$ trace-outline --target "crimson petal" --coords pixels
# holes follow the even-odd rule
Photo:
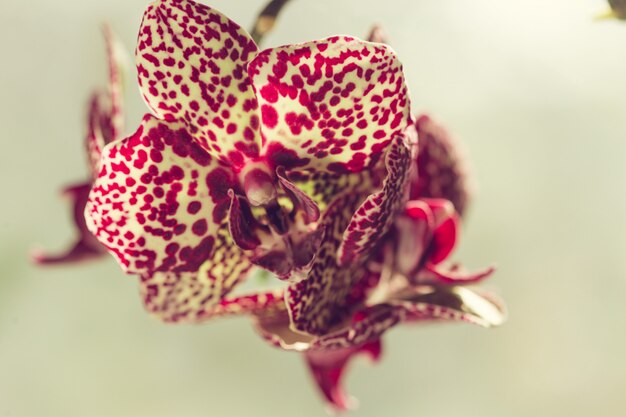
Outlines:
[[[465,212],[469,203],[471,195],[471,187],[464,156],[456,141],[450,136],[446,130],[426,115],[422,115],[417,120],[415,124],[418,133],[419,143],[419,150],[417,159],[418,173],[417,179],[411,184],[410,199],[414,200],[424,198],[440,198],[450,200],[461,217]]]
[[[71,248],[64,253],[56,255],[52,255],[39,252],[34,252],[33,257],[34,261],[40,264],[49,264],[71,262],[75,262],[97,257],[101,256],[106,253],[105,249],[93,236],[87,228],[84,215],[85,207],[91,187],[91,183],[85,183],[67,187],[62,193],[72,201],[74,223],[78,233],[78,238]]]
[[[346,394],[342,385],[342,378],[350,360],[360,354],[366,355],[373,361],[378,361],[380,357],[382,349],[381,341],[378,339],[357,347],[344,348],[329,350],[317,350],[305,352],[305,359],[317,384],[325,398],[333,409],[337,411],[346,411],[354,408],[355,401]]]

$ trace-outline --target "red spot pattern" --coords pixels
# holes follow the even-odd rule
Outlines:
[[[230,240],[225,226],[216,233],[213,255],[194,271],[182,272],[159,272],[142,276],[140,288],[145,307],[150,312],[166,322],[198,322],[219,315],[252,313],[264,307],[278,310],[277,301],[283,299],[273,293],[252,297],[238,297],[229,301],[225,297],[234,287],[244,279],[251,266],[250,262]]]
[[[141,25],[136,52],[139,83],[145,99],[157,116],[166,120],[184,120],[195,139],[205,150],[226,161],[231,150],[246,148],[258,155],[258,146],[249,146],[258,143],[257,108],[246,70],[246,64],[258,50],[249,35],[235,23],[217,11],[201,4],[184,0],[156,1],[148,6]],[[243,131],[252,133],[247,135]]]
[[[393,137],[397,136],[409,123],[409,100],[401,66],[392,50],[386,46],[367,43],[351,37],[332,37],[327,39],[299,45],[291,45],[263,51],[250,62],[248,69],[263,115],[261,128],[268,147],[279,142],[295,153],[300,158],[311,159],[309,166],[316,169],[340,172],[357,172],[374,165]]]
[[[366,275],[366,271],[361,264],[354,264],[347,267],[339,267],[337,260],[337,252],[342,240],[342,235],[354,212],[362,200],[360,194],[345,194],[333,201],[324,213],[319,226],[324,232],[324,238],[320,245],[310,271],[306,279],[289,286],[286,293],[285,298],[292,324],[296,330],[314,335],[323,335],[330,328],[350,315],[349,298],[353,285]]]
[[[156,272],[197,272],[201,265],[210,258],[215,249],[216,232],[224,222],[229,201],[227,194],[228,189],[235,186],[228,171],[221,167],[218,162],[198,146],[189,135],[183,124],[161,121],[151,116],[146,116],[137,132],[126,140],[109,145],[106,149],[100,173],[94,184],[86,210],[89,228],[104,245],[116,256],[123,267],[129,273],[148,274]]]
[[[410,127],[403,135],[396,138],[388,149],[386,157],[387,176],[384,181],[382,189],[377,193],[370,195],[357,210],[344,233],[342,242],[338,254],[339,263],[343,265],[354,261],[359,257],[367,257],[373,249],[390,229],[393,224],[397,214],[403,208],[408,196],[406,190],[410,177],[410,169],[412,165],[413,150],[416,138],[414,129]]]
[[[368,193],[367,187],[375,183],[377,165],[392,140],[410,123],[409,102],[401,66],[391,49],[344,36],[258,53],[256,45],[240,27],[215,10],[188,0],[165,0],[152,3],[146,10],[140,30],[136,53],[139,82],[145,99],[161,121],[148,117],[135,135],[108,149],[87,209],[91,228],[128,271],[150,277],[161,273],[179,275],[183,279],[211,261],[220,246],[216,233],[224,226],[229,206],[229,189],[242,196],[241,182],[250,162],[271,173],[281,166],[291,173],[311,171],[339,174],[351,179],[341,182],[343,192],[349,193],[350,205],[336,210],[342,214],[327,227],[333,229],[319,251],[307,281],[312,284],[322,280],[327,287],[319,294],[311,287],[313,298],[325,298],[331,290],[326,317],[319,316],[318,330],[328,326],[345,301],[341,300],[355,276],[339,278],[337,289],[328,287],[331,275],[323,270],[336,270],[335,254],[352,212]],[[368,171],[367,183],[355,184],[352,175]],[[298,204],[304,207],[315,203],[302,200]],[[317,181],[313,187],[325,186]],[[311,314],[305,307],[303,315]]]

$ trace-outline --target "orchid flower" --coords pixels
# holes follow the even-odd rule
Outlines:
[[[64,263],[76,262],[101,256],[106,254],[106,250],[93,236],[88,230],[85,222],[84,211],[92,183],[98,172],[100,155],[105,145],[121,138],[124,122],[123,118],[122,75],[123,54],[122,49],[109,26],[105,25],[103,29],[106,47],[109,77],[107,90],[94,92],[90,100],[87,121],[86,148],[90,175],[87,181],[64,188],[62,194],[69,198],[72,204],[72,211],[75,227],[78,233],[78,237],[73,245],[65,253],[57,255],[50,255],[39,252],[34,253],[34,261],[41,264]]]
[[[304,334],[295,330],[287,313],[275,314],[270,317],[257,315],[257,328],[261,335],[272,344],[283,349],[303,352],[314,377],[330,406],[337,411],[349,410],[355,403],[344,392],[341,383],[345,368],[352,357],[362,353],[377,361],[381,355],[381,335],[397,324],[436,320],[445,321],[463,321],[489,327],[500,325],[505,319],[505,309],[500,299],[486,291],[466,287],[487,277],[493,272],[493,267],[469,274],[457,265],[448,266],[447,261],[458,239],[459,219],[451,200],[462,202],[464,208],[467,196],[465,171],[459,167],[458,152],[446,132],[424,115],[417,119],[420,149],[414,160],[431,167],[433,173],[446,173],[452,176],[445,182],[458,186],[434,188],[439,194],[436,199],[416,196],[405,204],[403,212],[395,217],[394,227],[383,237],[366,264],[345,266],[350,274],[360,277],[346,301],[345,308],[351,314],[342,316],[342,321],[323,335]],[[420,190],[427,192],[420,179],[414,177],[408,188],[412,194]]]
[[[212,8],[187,0],[160,0],[149,5],[143,17],[136,52],[139,86],[152,114],[146,115],[135,134],[105,147],[85,211],[88,228],[113,255],[127,273],[139,275],[147,309],[166,321],[198,321],[220,313],[235,301],[226,297],[256,264],[289,283],[285,294],[286,306],[297,330],[321,335],[334,324],[357,277],[344,274],[333,258],[339,250],[343,263],[362,263],[379,238],[390,228],[404,195],[391,185],[407,183],[412,149],[416,136],[401,65],[390,47],[343,36],[259,51],[249,34],[238,25]],[[353,233],[342,236],[347,226]]]
[[[252,36],[220,12],[190,0],[157,0],[146,8],[139,32],[136,59],[139,87],[151,114],[146,114],[136,132],[122,139],[119,74],[111,69],[111,107],[94,102],[88,141],[93,177],[84,187],[74,209],[86,215],[81,230],[89,229],[99,244],[81,237],[77,251],[108,249],[126,273],[138,276],[145,309],[167,322],[198,322],[215,316],[250,315],[260,335],[272,345],[303,353],[321,392],[335,410],[346,410],[353,404],[340,383],[350,359],[361,352],[376,361],[381,355],[381,335],[398,324],[433,320],[464,321],[488,327],[499,325],[506,315],[501,300],[485,291],[467,287],[491,275],[493,268],[471,273],[448,261],[459,236],[460,216],[465,212],[470,194],[463,160],[452,138],[426,115],[413,119],[401,65],[380,28],[374,28],[367,41],[343,35],[305,43],[260,50],[255,42],[263,37],[287,0],[274,0],[262,11]],[[237,286],[259,267],[280,279],[281,289],[238,294]]]

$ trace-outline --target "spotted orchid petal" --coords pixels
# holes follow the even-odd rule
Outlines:
[[[385,302],[369,306],[361,306],[351,317],[322,336],[314,336],[296,332],[289,327],[289,318],[285,315],[274,315],[270,317],[256,316],[256,328],[260,335],[271,344],[282,349],[304,352],[308,364],[325,398],[337,412],[350,408],[351,404],[340,383],[347,363],[352,357],[361,352],[367,353],[375,360],[379,358],[381,336],[396,325],[402,323],[416,323],[426,321],[462,321],[486,327],[498,326],[503,323],[506,317],[506,311],[501,300],[488,292],[460,287],[440,287],[423,286],[419,287],[406,288],[399,293],[389,294]]]
[[[263,149],[267,159],[288,169],[303,168],[342,173],[358,172],[375,165],[393,138],[401,134],[410,121],[409,100],[401,65],[392,50],[385,45],[366,42],[354,38],[342,36],[296,45],[285,46],[262,51],[249,63],[248,70],[260,108]]]
[[[33,254],[33,258],[36,263],[43,264],[51,264],[82,261],[103,255],[106,251],[87,229],[84,214],[85,207],[91,187],[91,182],[86,183],[80,184],[68,187],[63,190],[63,194],[71,201],[73,210],[72,211],[75,227],[78,233],[78,238],[66,252],[56,255],[52,255],[37,251]]]
[[[220,301],[212,316],[223,316],[246,315],[270,317],[275,317],[285,313],[286,307],[284,301],[284,294],[283,290],[275,290],[273,291],[263,292],[247,295],[229,298]]]
[[[341,245],[338,252],[338,261],[341,266],[351,262],[360,257],[367,256],[389,230],[393,224],[397,214],[405,204],[407,197],[406,189],[409,181],[413,155],[412,151],[415,142],[414,131],[411,126],[402,136],[397,137],[387,151],[386,158],[387,175],[380,191],[369,196],[356,211],[344,233]]]
[[[458,286],[420,286],[405,288],[401,291],[389,295],[385,301],[368,306],[361,305],[352,315],[323,335],[316,336],[295,331],[289,327],[289,318],[285,315],[268,318],[256,317],[256,327],[260,335],[271,344],[282,349],[304,352],[311,350],[323,350],[355,347],[378,339],[388,330],[401,323],[437,320],[442,321],[462,321],[486,327],[496,327],[506,320],[506,310],[501,300],[494,295],[486,291]]]
[[[228,191],[236,186],[232,174],[193,140],[188,133],[183,123],[162,121],[147,114],[136,133],[124,140],[109,145],[105,148],[101,162],[101,170],[94,183],[85,212],[89,229],[116,258],[126,272],[142,275],[150,275],[156,272],[169,272],[180,273],[197,271],[204,262],[209,260],[219,245],[217,239],[219,229],[226,228],[227,213],[230,202]]]
[[[375,363],[379,360],[382,350],[381,342],[378,339],[357,347],[344,348],[328,350],[309,351],[305,353],[305,359],[316,382],[320,390],[333,411],[346,411],[355,408],[356,401],[347,394],[342,385],[343,376],[350,360],[360,354],[365,355]]]
[[[329,204],[339,196],[347,193],[360,194],[363,200],[369,196],[374,189],[379,189],[385,176],[384,167],[377,167],[374,169],[351,174],[344,174],[315,171],[293,171],[289,172],[289,177],[297,187],[313,201],[321,212],[326,210]]]
[[[194,138],[207,151],[231,165],[241,166],[245,157],[258,156],[259,146],[257,104],[246,71],[246,63],[259,50],[245,30],[219,12],[207,6],[187,0],[158,0],[148,6],[140,28],[136,57],[139,83],[145,101],[160,119],[185,121]]]
[[[343,233],[361,199],[358,194],[346,194],[336,199],[326,210],[317,228],[324,234],[308,274],[305,279],[289,286],[286,292],[285,299],[288,309],[293,329],[297,331],[315,335],[324,334],[331,327],[344,319],[350,312],[348,306],[349,301],[348,297],[355,283],[362,279],[366,274],[365,269],[354,266],[354,268],[340,267],[337,262],[337,252],[341,243]]]
[[[275,308],[278,300],[284,306],[281,293],[270,293],[227,300],[226,297],[236,285],[244,279],[252,265],[232,243],[225,229],[221,229],[212,256],[199,267],[197,271],[173,272],[158,272],[141,277],[141,292],[145,308],[161,320],[168,322],[200,322],[215,316],[262,311],[266,307],[268,309]]]
[[[419,150],[417,158],[418,175],[411,185],[410,194],[410,199],[414,200],[424,198],[438,198],[450,200],[461,217],[466,211],[471,195],[471,188],[464,157],[457,143],[445,130],[426,115],[422,115],[417,120],[415,124],[418,133],[419,143]]]

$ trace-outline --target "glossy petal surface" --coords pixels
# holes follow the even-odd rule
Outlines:
[[[265,50],[256,56],[248,68],[260,108],[265,153],[268,159],[286,168],[305,167],[334,172],[358,172],[373,165],[382,155],[391,139],[399,135],[409,123],[409,101],[401,65],[391,49],[381,44],[375,44],[348,37],[333,37],[323,40]]]
[[[419,151],[417,160],[418,170],[418,176],[411,186],[410,199],[428,198],[440,198],[450,200],[458,213],[462,216],[467,208],[471,195],[471,189],[462,152],[454,139],[440,126],[427,116],[423,115],[418,118],[415,125],[417,129],[419,140]]]
[[[101,170],[90,195],[86,210],[87,226],[118,260],[125,272],[149,276],[154,272],[195,272],[207,260],[218,245],[217,232],[225,220],[229,204],[228,191],[234,184],[231,174],[192,140],[182,123],[165,122],[147,115],[136,133],[125,140],[107,146],[104,151]]]
[[[406,145],[404,135],[394,139],[387,152],[386,158],[387,176],[380,191],[369,196],[357,210],[351,220],[344,233],[343,238],[338,254],[338,262],[342,265],[353,262],[360,257],[367,256],[380,240],[389,230],[393,224],[397,214],[405,204],[407,196],[406,187],[408,183],[412,160],[412,145]]]
[[[161,0],[153,3],[146,9],[140,30],[136,55],[139,83],[145,100],[158,117],[168,120],[185,120],[193,136],[204,149],[234,165],[242,165],[244,155],[258,155],[258,125],[257,106],[246,71],[246,63],[258,49],[248,34],[235,23],[219,12],[204,5],[185,0]]]

